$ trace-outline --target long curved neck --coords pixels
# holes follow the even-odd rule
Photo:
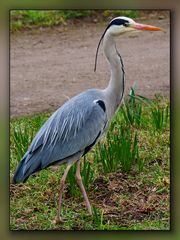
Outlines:
[[[110,111],[110,115],[113,115],[120,103],[123,97],[124,91],[124,81],[125,75],[124,68],[121,56],[120,55],[117,51],[115,42],[113,36],[109,33],[107,32],[104,37],[103,44],[104,52],[107,59],[110,65],[111,73],[110,81],[109,82],[108,86],[104,90],[109,99],[110,104],[111,102]]]

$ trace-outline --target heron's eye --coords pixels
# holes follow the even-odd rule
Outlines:
[[[123,25],[126,27],[128,27],[130,24],[127,22],[126,21]]]

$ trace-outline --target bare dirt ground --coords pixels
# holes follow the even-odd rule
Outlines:
[[[97,72],[93,72],[96,48],[100,37],[106,27],[106,23],[84,23],[80,22],[74,26],[68,26],[66,30],[61,27],[51,29],[41,29],[12,34],[10,37],[10,103],[11,117],[13,117],[54,110],[60,106],[69,98],[80,92],[90,88],[104,88],[109,80],[110,73],[108,64],[103,54],[102,47],[100,49],[98,61]],[[167,32],[143,32],[120,36],[117,40],[117,47],[123,59],[126,75],[126,95],[129,91],[131,86],[136,82],[137,88],[137,93],[147,97],[153,97],[156,92],[169,97],[170,81],[170,63],[169,18],[159,19],[140,20],[142,22],[161,27]]]

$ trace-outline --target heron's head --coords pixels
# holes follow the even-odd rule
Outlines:
[[[154,31],[158,31],[162,30],[161,28],[149,25],[143,24],[138,23],[133,20],[133,19],[126,17],[117,17],[113,19],[112,19],[108,26],[107,27],[105,32],[108,33],[109,33],[114,36],[120,35],[120,34],[128,32],[133,32],[139,30]]]
[[[101,42],[106,34],[110,34],[112,36],[117,36],[127,32],[131,32],[143,30],[150,31],[158,31],[162,30],[163,31],[161,28],[145,24],[141,24],[136,22],[132,19],[127,17],[121,16],[123,17],[117,17],[111,20],[101,37],[96,51],[95,64],[94,71],[96,71],[97,58],[98,54],[99,47],[101,43]]]

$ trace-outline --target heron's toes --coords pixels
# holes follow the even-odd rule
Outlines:
[[[88,210],[87,215],[89,216],[93,216],[93,212],[90,210]]]
[[[56,224],[62,224],[63,222],[62,218],[60,217],[55,216],[57,217],[53,220],[52,219],[52,224],[58,225]]]

